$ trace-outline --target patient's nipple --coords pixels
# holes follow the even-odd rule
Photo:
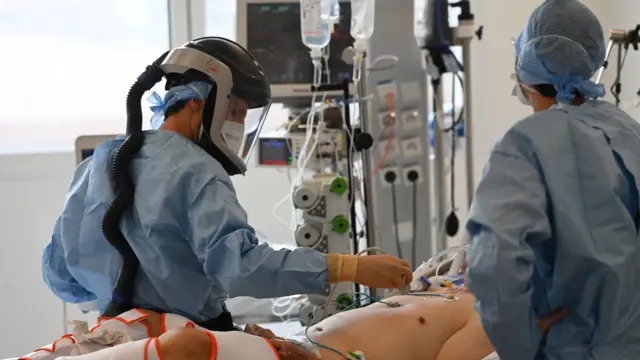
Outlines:
[[[418,319],[418,322],[423,325],[427,322],[426,321],[424,317],[420,316]]]

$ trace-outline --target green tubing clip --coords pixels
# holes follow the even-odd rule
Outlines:
[[[339,295],[336,300],[336,309],[339,311],[344,311],[344,310],[352,307],[353,305],[353,301],[352,297],[345,293]]]
[[[332,226],[332,231],[337,233],[342,234],[346,233],[349,229],[350,222],[349,222],[348,218],[342,215],[337,215],[337,216],[333,218],[331,222]]]
[[[341,195],[345,193],[348,189],[348,184],[345,178],[341,177],[337,177],[332,180],[330,187],[332,192],[336,194]]]

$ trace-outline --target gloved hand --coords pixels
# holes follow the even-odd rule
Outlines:
[[[360,256],[358,260],[357,273],[356,271],[355,282],[367,286],[375,288],[380,288],[397,289],[401,288],[405,285],[410,284],[412,280],[412,271],[408,262],[402,259],[393,256],[385,255],[371,255],[369,256]]]
[[[335,254],[327,254],[326,258],[329,274],[329,283],[350,282],[355,282],[367,286],[377,288],[400,288],[406,284],[410,283],[412,279],[412,272],[408,262],[393,256],[385,255],[358,256],[354,255]]]

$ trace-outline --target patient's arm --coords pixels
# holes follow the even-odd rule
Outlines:
[[[437,360],[469,360],[482,359],[489,353],[494,351],[493,347],[485,333],[478,315],[474,314],[465,325],[463,328],[446,341],[438,355]]]
[[[313,354],[297,345],[280,338],[272,339],[271,338],[271,342],[278,353],[280,357],[280,360],[322,360]]]
[[[250,324],[245,326],[244,332],[253,335],[263,337],[270,340],[279,355],[281,360],[322,360],[301,347],[275,335],[271,330],[263,328],[255,324]]]

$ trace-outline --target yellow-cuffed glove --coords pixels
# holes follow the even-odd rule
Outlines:
[[[326,259],[328,270],[329,283],[332,284],[343,282],[355,282],[369,287],[378,288],[400,288],[412,281],[412,272],[408,262],[393,256],[387,255],[379,255],[361,256],[341,254],[327,254]]]

